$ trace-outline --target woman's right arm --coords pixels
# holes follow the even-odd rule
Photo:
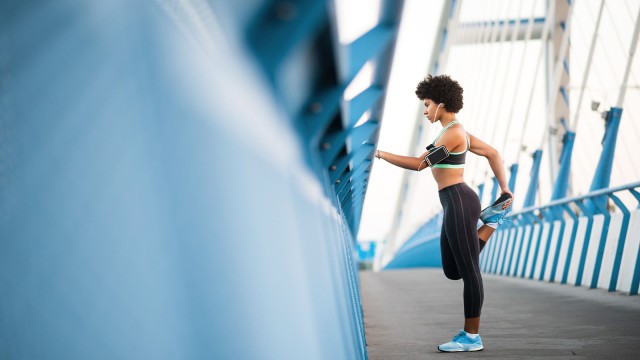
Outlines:
[[[411,157],[398,155],[383,151],[378,151],[378,156],[382,159],[396,166],[409,170],[420,171],[428,167],[427,166],[426,162],[423,162],[424,157],[426,156],[428,152],[423,153],[420,157]]]
[[[469,151],[480,156],[484,156],[488,161],[491,168],[498,182],[501,189],[501,194],[505,193],[509,193],[513,199],[513,194],[509,188],[508,185],[502,159],[499,153],[496,149],[469,133],[470,145]]]

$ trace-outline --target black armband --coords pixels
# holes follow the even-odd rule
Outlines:
[[[444,145],[436,147],[432,147],[429,152],[424,158],[423,162],[427,162],[427,166],[431,167],[449,157],[449,152]]]

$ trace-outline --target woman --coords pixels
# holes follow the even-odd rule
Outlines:
[[[479,331],[480,316],[484,293],[479,266],[479,254],[496,227],[501,224],[513,199],[513,195],[508,186],[500,154],[494,148],[472,135],[467,133],[457,119],[456,115],[463,105],[463,89],[457,82],[446,75],[433,76],[429,76],[418,84],[416,94],[425,104],[424,114],[431,123],[440,121],[443,129],[425,153],[418,157],[401,156],[378,150],[375,156],[394,165],[410,170],[421,171],[428,167],[432,167],[432,173],[438,186],[440,200],[444,211],[441,239],[441,254],[444,273],[449,279],[456,280],[462,278],[464,283],[463,293],[465,322],[464,329],[449,342],[438,346],[439,350],[444,352],[463,351],[478,351],[483,349]],[[481,212],[479,197],[463,180],[466,151],[486,157],[501,188],[501,196],[495,203]],[[476,230],[478,219],[482,220],[485,225]]]

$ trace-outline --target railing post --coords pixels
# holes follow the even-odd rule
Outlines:
[[[576,133],[572,131],[567,130],[563,138],[563,147],[560,159],[560,165],[558,174],[555,183],[551,198],[551,201],[566,197],[570,172],[571,166],[572,154]],[[551,211],[554,215],[554,218],[558,219],[562,218],[563,209],[551,209]]]
[[[526,272],[526,268],[528,264],[528,255],[531,249],[531,247],[533,239],[534,227],[536,223],[537,222],[541,223],[539,218],[538,218],[534,215],[530,213],[525,213],[527,214],[523,214],[523,218],[527,218],[527,220],[529,220],[531,226],[531,230],[529,236],[529,240],[527,244],[527,247],[524,253],[524,260],[522,270],[520,274],[520,277],[524,277]]]
[[[605,133],[602,142],[603,147],[601,155],[591,184],[590,191],[593,191],[609,187],[610,182],[611,172],[614,158],[617,136],[623,108],[613,107],[608,112],[605,121]],[[592,199],[588,205],[591,212],[595,211],[596,205],[596,201],[601,207],[606,207],[607,196],[599,196]]]
[[[563,204],[562,208],[569,214],[573,221],[572,233],[569,241],[565,263],[565,266],[562,273],[561,284],[566,284],[572,257],[578,225],[578,216],[574,212],[569,206],[568,204]],[[556,259],[560,258],[558,253],[558,255],[556,255]],[[556,275],[552,272],[552,278]],[[555,264],[554,266],[554,272],[555,270]]]
[[[594,215],[582,201],[575,201],[576,204],[582,211],[588,219],[584,240],[582,251],[579,262],[575,285],[579,287],[582,283],[582,280],[585,263],[589,244],[592,230],[593,220],[593,215]]]
[[[609,196],[619,208],[623,214],[623,219],[616,249],[612,272],[610,281],[608,291],[615,291],[617,286],[618,279],[623,252],[626,238],[629,226],[630,216],[630,212],[626,206],[622,202],[618,197],[610,193]]]
[[[532,207],[535,203],[535,196],[537,192],[539,176],[540,167],[542,156],[542,150],[538,149],[532,155],[533,159],[533,163],[531,173],[531,178],[523,207]]]
[[[499,186],[499,185],[498,181],[496,177],[493,177],[492,180],[493,185],[492,188],[491,198],[489,203],[491,204],[492,203],[497,199],[497,194]]]
[[[510,170],[510,177],[508,185],[510,190],[515,193],[515,188],[518,170],[519,168],[519,163],[515,163],[511,165]]]

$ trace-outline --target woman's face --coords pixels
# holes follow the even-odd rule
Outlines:
[[[436,119],[435,118],[436,114],[436,110],[438,106],[438,104],[430,99],[426,98],[423,100],[425,107],[423,113],[426,117],[431,123],[433,123],[438,120]],[[442,115],[441,114],[444,110],[445,109],[441,106],[438,110],[438,115]]]

